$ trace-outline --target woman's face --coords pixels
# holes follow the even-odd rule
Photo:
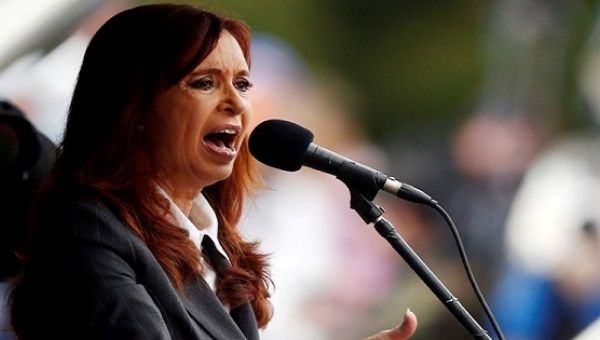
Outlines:
[[[225,179],[232,173],[233,165],[247,131],[249,121],[252,114],[248,92],[252,85],[249,80],[249,70],[240,45],[229,32],[223,31],[214,50],[189,74],[180,82],[159,95],[155,104],[157,115],[156,126],[152,129],[156,132],[161,163],[158,167],[167,179],[176,189],[191,188],[199,190],[218,181]]]

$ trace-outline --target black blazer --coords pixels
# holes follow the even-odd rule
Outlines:
[[[144,242],[132,233],[110,210],[100,203],[75,202],[56,211],[36,240],[31,257],[26,269],[23,283],[15,289],[13,300],[16,325],[26,339],[74,338],[79,339],[212,339],[231,340],[258,339],[256,320],[248,303],[229,314],[203,279],[198,277],[187,285],[182,292],[176,291],[163,270]]]

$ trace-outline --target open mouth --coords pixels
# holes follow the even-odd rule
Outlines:
[[[226,154],[230,154],[235,153],[235,144],[237,137],[239,134],[239,129],[230,127],[225,128],[221,128],[204,136],[204,141],[207,146],[214,151],[220,153]]]

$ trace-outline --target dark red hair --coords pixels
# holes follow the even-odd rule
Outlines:
[[[153,100],[158,94],[182,80],[191,71],[214,49],[221,33],[226,29],[238,41],[249,65],[250,31],[243,22],[224,18],[198,8],[186,5],[161,4],[137,7],[118,14],[105,23],[92,39],[86,51],[70,107],[66,130],[46,197],[85,192],[106,202],[148,246],[170,278],[175,287],[181,289],[187,280],[201,272],[200,254],[183,229],[170,222],[168,202],[155,190],[162,184],[157,177],[158,168],[150,147],[152,136],[142,130],[145,122],[153,118]],[[219,222],[219,239],[230,258],[232,267],[218,277],[217,296],[233,308],[247,300],[252,303],[259,326],[265,326],[271,315],[268,288],[270,281],[267,271],[266,256],[257,252],[257,244],[244,241],[236,227],[243,211],[244,200],[258,180],[245,140],[240,150],[231,177],[203,189],[204,193],[217,214]]]

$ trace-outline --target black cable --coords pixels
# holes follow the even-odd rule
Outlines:
[[[435,200],[428,204],[438,211],[444,218],[448,224],[451,230],[457,245],[462,262],[469,281],[480,303],[500,340],[505,340],[504,336],[493,314],[486,301],[477,284],[472,271],[462,242],[456,226],[449,215]]]

